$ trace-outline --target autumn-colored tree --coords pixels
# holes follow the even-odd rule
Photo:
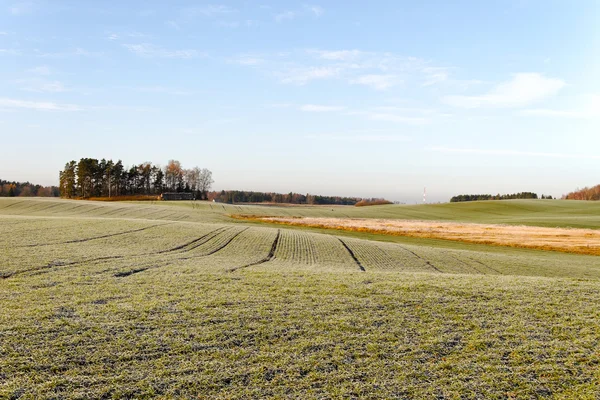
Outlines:
[[[183,171],[180,162],[176,160],[170,160],[165,168],[165,182],[168,189],[172,191],[176,191],[180,185],[182,187],[183,175]]]

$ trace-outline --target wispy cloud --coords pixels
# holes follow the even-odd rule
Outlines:
[[[593,95],[584,100],[580,107],[569,109],[527,109],[520,112],[521,115],[529,116],[546,117],[569,118],[577,119],[584,118],[600,118],[600,95]]]
[[[422,69],[425,76],[425,81],[422,86],[429,86],[444,82],[448,79],[449,75],[447,68],[439,67],[426,67]]]
[[[355,49],[353,50],[340,50],[336,51],[316,50],[308,50],[309,53],[317,54],[321,58],[327,60],[344,61],[348,61],[356,59],[365,53]]]
[[[296,18],[297,14],[296,12],[288,10],[277,14],[274,17],[275,21],[279,23],[280,23],[286,20],[291,20],[295,18]]]
[[[347,134],[316,134],[304,136],[309,139],[324,141],[347,142],[408,142],[412,139],[406,136],[391,134],[392,135],[372,134],[349,135]]]
[[[89,51],[85,49],[81,48],[76,48],[74,49],[62,52],[55,52],[51,53],[43,52],[38,49],[34,49],[34,53],[37,57],[44,58],[57,58],[80,57],[86,57],[93,58],[102,57],[105,53]]]
[[[368,112],[363,114],[370,119],[376,121],[392,122],[397,123],[401,123],[413,125],[420,125],[425,124],[429,122],[427,118],[421,117],[415,117],[392,113]]]
[[[364,75],[350,81],[350,83],[354,84],[365,85],[377,90],[385,90],[390,88],[398,84],[402,83],[402,80],[398,79],[398,77],[394,75],[381,75],[372,74],[368,75]]]
[[[167,87],[163,86],[149,86],[145,87],[139,87],[134,89],[138,91],[146,93],[158,93],[184,96],[193,94],[193,92],[176,88]]]
[[[225,28],[239,28],[241,25],[241,23],[237,21],[217,21],[216,24],[217,26]]]
[[[173,20],[169,20],[165,22],[165,26],[166,25],[176,30],[177,31],[181,31],[182,29],[180,25],[180,24]]]
[[[464,108],[497,107],[507,107],[505,108],[525,106],[556,94],[561,89],[567,84],[563,81],[555,78],[547,78],[538,73],[519,73],[514,75],[511,80],[498,85],[486,94],[471,96],[459,95],[442,97],[442,101],[452,106]]]
[[[0,55],[17,55],[21,54],[19,50],[13,49],[4,49],[0,48]]]
[[[341,106],[334,106],[320,105],[308,104],[300,107],[301,112],[302,111],[309,112],[328,112],[341,111],[345,109],[345,107]]]
[[[354,85],[360,85],[372,88],[376,90],[384,90],[403,83],[411,83],[421,85],[425,82],[429,85],[442,81],[448,77],[449,73],[445,67],[437,67],[430,62],[414,57],[403,57],[392,53],[382,52],[370,52],[357,49],[325,50],[319,49],[305,49],[272,54],[265,54],[261,56],[263,66],[262,71],[279,79],[280,83],[303,85],[315,80],[334,79]]]
[[[185,8],[182,12],[185,16],[189,17],[202,16],[208,17],[223,16],[221,15],[236,13],[238,10],[225,5],[205,5],[207,6]]]
[[[190,49],[176,50],[170,50],[166,49],[146,43],[140,44],[123,44],[124,47],[131,52],[141,57],[150,58],[170,58],[189,59],[204,55],[195,50]]]
[[[594,155],[579,154],[559,153],[536,152],[528,151],[511,150],[489,149],[458,148],[439,147],[433,147],[426,149],[433,152],[452,153],[482,155],[513,156],[540,157],[570,159],[600,159],[600,156]]]
[[[0,35],[8,35],[8,33],[4,31],[0,31]]]
[[[231,64],[232,63],[248,66],[253,66],[261,64],[266,61],[261,57],[256,55],[248,54],[243,54],[239,56],[230,60]]]
[[[267,108],[276,108],[280,109],[289,108],[293,106],[293,104],[289,103],[271,103],[273,104],[268,104],[264,106]]]
[[[123,38],[135,38],[139,39],[144,38],[148,38],[152,36],[150,35],[135,31],[131,31],[129,32],[108,32],[106,37],[108,40],[115,41],[119,40]]]
[[[31,13],[34,9],[34,4],[31,2],[17,2],[19,3],[15,3],[9,7],[9,10],[11,14],[16,16]]]
[[[313,80],[329,78],[335,77],[339,75],[341,69],[334,67],[309,67],[305,68],[293,68],[282,73],[277,73],[280,77],[280,81],[284,83],[304,85]]]
[[[42,111],[82,111],[83,107],[73,104],[62,104],[51,102],[28,101],[15,99],[5,98],[0,98],[0,109],[4,108],[11,109],[26,109]]]
[[[37,78],[32,79],[24,79],[15,81],[15,83],[21,85],[20,89],[24,91],[43,93],[43,92],[56,93],[68,91],[60,81],[49,81]]]
[[[322,7],[315,5],[305,5],[304,8],[314,15],[316,17],[321,17],[325,12],[325,11]]]

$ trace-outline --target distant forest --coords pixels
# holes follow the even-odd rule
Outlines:
[[[587,200],[596,201],[600,200],[600,184],[590,188],[586,187],[567,194],[567,195],[563,196],[564,199],[573,200]]]
[[[465,202],[472,201],[495,200],[501,200],[524,199],[537,199],[539,198],[537,194],[532,192],[519,192],[521,193],[499,195],[501,194],[494,195],[486,194],[476,194],[472,195],[466,194],[455,196],[450,199],[450,202]],[[540,199],[553,199],[552,195],[542,195]]]
[[[0,197],[15,197],[19,196],[24,197],[59,197],[59,188],[55,186],[45,186],[34,184],[27,182],[23,182],[9,181],[0,179]]]
[[[162,168],[149,162],[144,163],[126,168],[120,160],[115,163],[111,160],[87,158],[82,158],[79,162],[73,161],[66,163],[64,170],[59,172],[59,180],[60,196],[68,198],[80,198],[141,195],[157,195],[166,191],[173,192],[188,192],[195,193],[198,199],[205,198],[213,183],[211,170],[196,167],[189,169],[182,168],[180,161],[170,160],[166,167]]]
[[[324,196],[307,194],[306,195],[292,192],[286,194],[267,192],[241,191],[233,190],[212,191],[208,193],[208,200],[212,200],[225,203],[267,203],[290,204],[328,205],[354,205],[362,201],[374,201],[383,199],[365,199],[357,197]]]

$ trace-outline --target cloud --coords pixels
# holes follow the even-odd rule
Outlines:
[[[113,41],[118,39],[119,37],[118,35],[113,33],[114,34],[110,34],[107,38],[107,39],[112,40],[113,40]]]
[[[35,48],[34,52],[36,56],[42,58],[62,58],[74,56],[83,57],[88,57],[92,58],[99,57],[103,56],[104,53],[100,52],[91,52],[86,50],[82,48],[76,48],[72,50],[65,52],[48,53],[44,53]]]
[[[34,10],[34,6],[32,2],[18,2],[20,3],[16,3],[9,7],[9,10],[11,14],[16,16],[26,14],[31,12]]]
[[[262,58],[258,56],[245,54],[246,55],[241,55],[234,59],[230,60],[230,62],[246,66],[252,66],[262,64],[265,60]]]
[[[414,125],[420,125],[425,124],[429,122],[426,118],[420,117],[415,117],[407,116],[391,113],[368,112],[364,114],[370,119],[376,121],[381,121],[398,123],[402,123]]]
[[[38,75],[50,75],[51,73],[49,67],[45,66],[37,66],[39,67],[32,68],[27,70],[27,72]]]
[[[187,8],[183,10],[184,15],[188,17],[201,16],[212,17],[224,15],[234,13],[238,10],[225,5],[207,5],[207,6]]]
[[[304,8],[308,10],[310,12],[316,17],[319,17],[323,15],[325,11],[322,7],[315,5],[305,5]]]
[[[371,74],[369,75],[364,75],[350,81],[350,83],[354,84],[365,85],[377,90],[384,90],[403,82],[394,75],[379,75]]]
[[[533,152],[529,151],[509,150],[499,150],[495,149],[491,150],[487,149],[458,148],[436,147],[432,147],[427,149],[429,151],[448,153],[470,154],[479,155],[488,155],[511,156],[542,157],[550,158],[575,159],[600,159],[600,156],[580,154],[558,153]]]
[[[364,54],[365,53],[355,49],[353,50],[326,51],[322,50],[309,50],[309,53],[314,53],[318,54],[320,58],[328,60],[347,61],[355,59]]]
[[[146,43],[140,44],[123,44],[123,46],[131,52],[141,57],[150,58],[170,58],[189,59],[194,58],[200,56],[199,52],[195,50],[186,49],[182,50],[169,50]]]
[[[528,109],[520,111],[520,115],[531,116],[546,117],[569,118],[577,119],[580,118],[596,118],[600,117],[600,95],[594,95],[588,97],[579,108],[573,109]]]
[[[309,112],[328,112],[341,111],[345,109],[345,107],[339,106],[330,106],[320,105],[308,104],[300,107],[301,112],[302,111]]]
[[[12,49],[0,49],[0,55],[6,54],[9,55],[17,55],[21,54],[18,50]]]
[[[425,76],[425,81],[422,86],[430,86],[438,83],[445,82],[448,78],[449,74],[447,68],[439,67],[426,67],[422,69]]]
[[[311,139],[325,141],[348,142],[406,142],[411,141],[411,138],[405,136],[399,135],[371,135],[367,134],[363,135],[356,135],[334,134],[324,134],[320,135],[307,135],[306,138]]]
[[[162,86],[150,86],[148,87],[138,87],[134,89],[138,91],[146,93],[160,93],[174,95],[179,95],[184,96],[193,94],[193,92],[188,91],[175,88],[166,87]]]
[[[227,28],[236,28],[240,27],[240,22],[236,21],[218,21],[216,24],[217,26]]]
[[[181,27],[176,21],[170,20],[165,22],[166,25],[176,30],[177,31],[181,31]]]
[[[0,31],[0,36],[4,35],[8,35],[8,33],[4,31]]]
[[[378,90],[383,90],[407,82],[413,82],[420,84],[427,82],[440,81],[448,76],[447,68],[437,67],[426,61],[413,57],[402,57],[388,52],[369,52],[356,49],[323,50],[319,49],[305,49],[278,53],[263,54],[261,58],[263,66],[259,69],[269,75],[278,79],[282,83],[304,85],[313,80],[336,79],[355,85],[362,85]]]
[[[307,68],[295,68],[287,71],[281,75],[280,82],[285,83],[304,85],[313,80],[335,77],[339,74],[340,70],[339,68],[331,67],[309,67]]]
[[[552,78],[547,78],[537,73],[519,73],[514,75],[511,80],[498,85],[486,94],[475,96],[466,96],[460,95],[442,97],[442,101],[452,106],[464,108],[499,107],[504,107],[508,108],[524,106],[541,100],[555,94],[567,84],[563,80]]]
[[[276,22],[280,23],[286,20],[290,20],[294,19],[297,15],[297,13],[293,11],[285,11],[281,13],[275,15],[274,18]]]
[[[61,82],[57,81],[47,81],[39,79],[26,79],[16,81],[16,83],[23,85],[20,89],[25,91],[36,92],[48,92],[55,93],[68,91]]]
[[[72,104],[60,104],[52,102],[46,102],[28,101],[5,98],[0,98],[0,108],[6,108],[10,109],[14,108],[19,109],[29,109],[43,111],[80,111],[84,109],[80,106]]]

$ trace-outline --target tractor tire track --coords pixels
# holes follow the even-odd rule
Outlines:
[[[207,257],[220,251],[230,244],[232,241],[244,232],[249,229],[251,228],[249,227],[243,229],[235,234],[229,239],[227,241],[217,248],[205,254],[197,256],[187,257],[178,258],[178,260],[185,260],[193,258]]]
[[[440,250],[440,252],[449,258],[453,259],[463,265],[472,270],[474,270],[479,274],[487,275],[484,272],[478,269],[474,266],[462,260],[446,251],[444,251]]]
[[[38,212],[45,211],[51,208],[61,205],[60,203],[56,203],[36,210],[33,212]]]
[[[18,204],[25,202],[26,201],[18,201],[13,203],[12,203],[7,206],[0,208],[3,210],[11,207]]]
[[[340,237],[337,238],[346,249],[349,253],[350,255],[356,263],[361,271],[365,272],[366,270],[362,264],[360,262],[354,253],[350,248]]]
[[[6,279],[17,275],[21,275],[29,273],[42,273],[50,268],[67,266],[69,267],[79,265],[86,263],[92,263],[110,260],[120,260],[150,255],[164,254],[180,250],[205,238],[212,233],[217,233],[203,242],[185,250],[186,252],[200,246],[225,230],[230,228],[222,227],[208,233],[199,238],[185,244],[172,249],[157,252],[145,253],[131,255],[107,256],[92,258],[76,261],[69,262],[55,261],[49,263],[45,265],[30,268],[10,273],[5,273],[2,275],[2,279]],[[158,224],[162,226],[167,224]],[[220,230],[221,232],[216,232]]]
[[[478,260],[474,259],[470,257],[464,256],[465,258],[481,265],[485,268],[487,268],[495,272],[500,275],[504,275],[502,272]]]
[[[64,209],[59,209],[51,212],[48,214],[53,214],[58,213],[62,211],[62,212],[66,212],[71,211],[84,206],[84,204],[80,204],[82,205],[76,205],[76,206]]]
[[[185,257],[180,257],[162,262],[161,264],[156,264],[149,266],[135,268],[131,268],[117,272],[112,276],[119,277],[124,277],[129,276],[136,273],[141,272],[152,269],[156,269],[164,267],[171,265],[174,260],[186,260],[196,258],[201,258],[209,256],[216,253],[224,248],[228,245],[237,237],[245,231],[251,229],[248,227],[243,229],[235,234],[223,244],[217,248],[208,253],[199,256]],[[204,243],[224,232],[223,230],[212,237],[208,239]],[[200,246],[202,244],[198,244],[196,247]]]
[[[113,209],[101,214],[98,214],[97,217],[105,217],[112,214],[116,214],[121,211],[123,210],[127,210],[129,208],[123,207],[119,207],[121,208],[117,208]]]
[[[428,260],[420,256],[414,252],[400,245],[397,246],[415,256],[418,259],[422,260],[427,265],[436,271],[440,273],[445,273],[439,269],[435,266]]]
[[[109,234],[88,238],[52,243],[33,244],[27,245],[17,246],[15,247],[22,248],[38,247],[47,246],[67,244],[80,243],[100,239],[133,233],[138,232],[157,227],[162,226],[168,225],[171,223],[165,223],[163,224],[158,224],[142,228],[120,232],[119,233]]]
[[[234,272],[241,269],[265,263],[270,261],[274,258],[280,238],[281,231],[282,230],[278,229],[277,234],[273,242],[269,252],[267,256],[260,260],[243,266],[231,268],[226,271],[228,272]]]
[[[218,235],[230,229],[230,227],[220,227],[201,236],[191,241],[176,247],[166,250],[159,251],[151,254],[163,254],[176,252],[180,250],[185,250],[182,252],[187,252],[199,247],[212,239]]]

